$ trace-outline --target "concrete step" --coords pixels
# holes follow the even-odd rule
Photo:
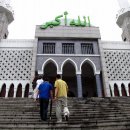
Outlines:
[[[40,119],[39,112],[39,104],[34,102],[33,99],[25,98],[11,98],[3,99],[5,98],[0,98],[0,130],[42,130],[87,130],[130,130],[130,99],[129,97],[125,98],[120,98],[114,97],[116,98],[86,98],[88,99],[83,98],[79,99],[80,98],[69,98],[68,101],[70,113],[70,118],[68,122],[63,121],[62,123],[58,124],[56,122],[55,108],[55,104],[53,104],[52,119],[50,123],[46,122],[42,122]]]

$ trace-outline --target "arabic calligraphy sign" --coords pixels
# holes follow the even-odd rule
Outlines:
[[[83,16],[84,21],[81,21],[80,16],[78,16],[78,20],[73,19],[68,23],[67,17],[68,13],[66,10],[64,13],[64,15],[60,15],[56,17],[55,16],[55,20],[47,22],[46,23],[41,25],[40,27],[41,29],[45,29],[49,27],[52,28],[55,26],[57,26],[61,24],[61,22],[60,18],[63,18],[64,16],[64,25],[67,26],[67,25],[81,27],[86,27],[86,26],[90,27],[91,26],[90,21],[89,15],[87,18],[87,21],[86,18],[87,17]]]

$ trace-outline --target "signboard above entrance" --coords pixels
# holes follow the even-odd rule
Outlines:
[[[55,26],[57,26],[61,25],[61,19],[60,18],[64,17],[64,25],[67,26],[69,25],[70,26],[84,27],[88,26],[89,28],[91,26],[90,21],[90,19],[88,15],[87,20],[86,22],[86,18],[87,17],[83,16],[84,21],[81,21],[80,17],[79,15],[77,20],[73,19],[71,20],[67,20],[67,18],[68,12],[66,11],[65,10],[64,15],[60,15],[54,18],[56,19],[48,22],[46,22],[46,23],[41,25],[40,27],[41,29],[45,29],[49,27],[52,28]]]

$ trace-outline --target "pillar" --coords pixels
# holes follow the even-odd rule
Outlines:
[[[22,98],[24,98],[25,90],[25,86],[23,87],[22,85]]]
[[[79,98],[82,97],[82,85],[81,78],[81,74],[77,74],[77,86],[78,96]]]
[[[8,96],[9,91],[10,87],[10,85],[8,83],[6,86],[6,91],[5,98],[9,97]]]
[[[98,97],[102,97],[102,88],[101,81],[100,74],[97,74],[95,75],[96,79],[97,92]]]
[[[114,88],[114,84],[111,88],[112,92],[112,97],[115,97]]]
[[[14,84],[14,93],[13,98],[16,98],[16,96],[18,84]]]
[[[129,91],[128,86],[125,86],[125,88],[127,96],[130,96],[129,93]]]
[[[118,86],[119,96],[122,96],[121,85],[118,84]]]

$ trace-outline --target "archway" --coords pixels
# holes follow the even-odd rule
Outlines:
[[[45,65],[45,66],[43,71],[44,75],[48,77],[51,83],[54,84],[56,75],[57,73],[57,69],[55,64],[51,61],[49,62]]]
[[[29,93],[29,85],[28,83],[25,87],[24,97],[28,97]]]
[[[16,97],[22,97],[22,85],[20,83],[17,88]]]
[[[6,93],[6,84],[3,84],[2,87],[0,94],[0,97],[5,97]]]
[[[122,96],[127,96],[127,95],[124,84],[121,84],[121,88]]]
[[[86,62],[82,64],[81,69],[82,75],[81,73],[82,83],[83,97],[97,97],[97,96],[96,81],[93,68],[91,64],[90,66],[90,63]]]
[[[114,84],[114,95],[119,97],[119,92],[117,84]]]
[[[62,69],[62,79],[66,81],[68,85],[69,89],[68,94],[69,97],[77,97],[77,85],[76,72],[75,68],[72,62],[68,60],[68,61],[65,62]]]
[[[10,87],[8,94],[8,97],[13,97],[14,93],[14,84],[11,84]]]

